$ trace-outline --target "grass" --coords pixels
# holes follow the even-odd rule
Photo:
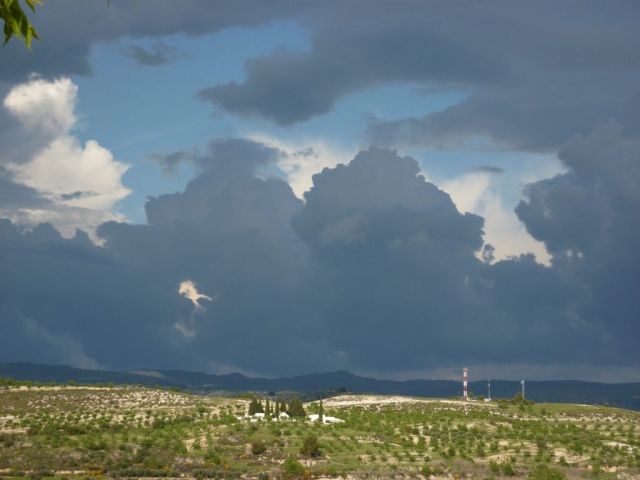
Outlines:
[[[303,421],[246,423],[235,418],[249,406],[246,400],[211,398],[147,388],[114,388],[94,389],[70,387],[63,389],[40,388],[22,389],[0,389],[0,476],[5,478],[44,477],[51,473],[65,478],[86,477],[181,475],[189,477],[256,478],[261,474],[274,478],[282,474],[282,462],[291,455],[299,459],[311,477],[347,475],[357,478],[403,476],[424,478],[424,474],[479,479],[525,477],[539,465],[548,465],[570,478],[637,478],[640,474],[640,414],[616,408],[553,404],[541,404],[530,406],[483,404],[417,399],[394,402],[386,398],[359,405],[325,399],[326,414],[343,419],[345,423],[320,425]],[[322,453],[320,457],[307,458],[299,454],[303,439],[310,434],[318,437]],[[265,442],[266,451],[258,456],[251,453],[251,443]]]

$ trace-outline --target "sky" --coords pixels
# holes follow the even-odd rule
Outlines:
[[[30,17],[40,37],[31,50],[13,38],[0,53],[0,362],[24,361],[108,370],[173,369],[272,377],[342,370],[381,379],[458,378],[467,365],[470,379],[571,379],[611,382],[640,382],[640,47],[640,5],[634,1],[501,1],[357,0],[331,1],[183,0],[120,0],[84,2],[58,0],[45,2]]]

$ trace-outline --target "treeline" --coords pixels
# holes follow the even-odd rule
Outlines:
[[[19,380],[9,377],[4,378],[0,376],[0,387],[20,387],[24,386],[28,388],[57,387],[63,388],[68,387],[81,387],[104,388],[153,388],[142,384],[124,384],[104,383],[100,382],[94,383],[86,382],[79,382],[72,380],[64,382],[58,382],[54,381],[46,382],[26,380]],[[180,387],[173,386],[165,387],[159,385],[155,385],[154,389],[162,390],[166,390],[177,393],[182,391]],[[184,393],[190,393],[188,389],[184,389]]]
[[[506,398],[497,399],[495,400],[499,405],[500,407],[504,408],[503,405],[506,407],[507,405],[530,406],[534,406],[534,401],[523,397],[521,392],[518,392],[512,399]]]
[[[55,387],[78,386],[91,386],[96,387],[100,385],[105,388],[105,385],[99,384],[84,384],[82,385],[75,381],[61,382],[52,381],[50,382],[45,382],[26,380],[17,380],[9,377],[7,378],[0,377],[0,386],[11,387],[19,387],[23,386],[40,388],[41,387]],[[115,386],[112,384],[108,384],[108,387],[112,388]]]
[[[323,399],[344,395],[354,394],[354,392],[349,389],[345,387],[337,387],[335,388],[329,388],[325,389],[306,392],[299,392],[299,398],[304,402],[314,402],[319,401]]]
[[[304,418],[306,415],[302,402],[299,397],[295,397],[288,403],[284,400],[276,399],[273,405],[268,397],[267,397],[263,406],[262,399],[253,396],[248,408],[248,415],[252,416],[257,413],[264,413],[266,418],[279,418],[281,413],[285,413],[291,417],[300,417]]]

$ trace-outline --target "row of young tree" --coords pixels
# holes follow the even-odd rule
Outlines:
[[[277,400],[272,404],[267,397],[263,406],[262,399],[254,397],[249,404],[248,415],[252,416],[256,413],[264,413],[266,418],[279,418],[281,413],[286,413],[291,417],[305,417],[306,413],[301,400],[297,397],[293,398],[288,405],[285,400]]]

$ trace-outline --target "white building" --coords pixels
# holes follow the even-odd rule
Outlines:
[[[335,417],[323,415],[323,422],[324,424],[333,423],[342,423],[345,421],[343,420]],[[314,422],[318,421],[319,415],[320,414],[311,414],[307,416],[310,421]]]
[[[256,413],[252,415],[245,414],[244,416],[236,416],[237,420],[242,420],[252,422],[262,421],[265,420],[265,413]],[[291,417],[285,412],[280,412],[278,419],[281,420],[287,420]]]

